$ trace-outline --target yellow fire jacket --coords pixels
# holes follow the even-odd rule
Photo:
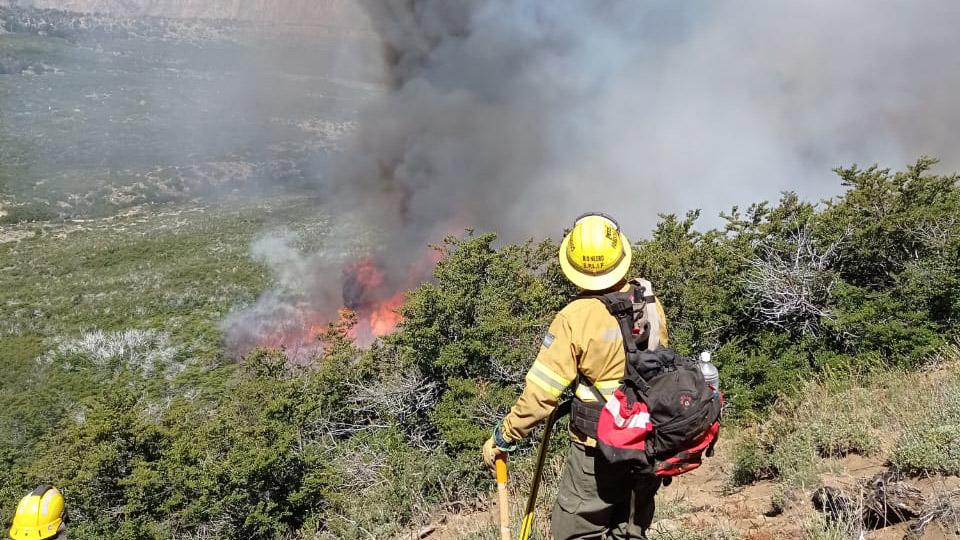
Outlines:
[[[537,358],[526,376],[524,391],[503,421],[503,433],[511,440],[522,439],[557,406],[560,395],[577,380],[578,372],[588,378],[607,399],[619,385],[624,373],[626,359],[621,332],[617,320],[600,300],[593,298],[580,298],[572,301],[560,311],[552,322],[540,348]],[[655,305],[661,320],[660,346],[668,346],[666,318],[659,298]],[[582,401],[597,401],[589,389],[578,386],[573,390]],[[594,440],[571,428],[572,439],[588,446],[595,446]],[[628,284],[621,291],[628,291]]]

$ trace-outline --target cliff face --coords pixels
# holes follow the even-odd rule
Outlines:
[[[351,27],[363,23],[362,11],[357,0],[0,0],[0,5],[30,6],[42,9],[57,9],[82,13],[101,13],[124,17],[155,16],[175,18],[195,18],[228,19],[273,23],[322,24],[346,24]]]

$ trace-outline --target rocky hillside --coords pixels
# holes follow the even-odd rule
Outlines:
[[[957,372],[960,350],[949,346],[921,373],[832,374],[807,384],[798,397],[781,401],[774,413],[758,425],[748,426],[727,422],[715,456],[704,461],[704,466],[682,477],[658,492],[656,518],[649,540],[766,540],[789,539],[820,540],[960,540],[960,453],[953,451],[960,426],[960,379]],[[497,504],[492,498],[483,508],[437,513],[428,524],[418,524],[391,540],[493,540],[499,538]],[[566,452],[560,444],[549,457],[535,518],[535,530],[545,539]],[[519,458],[512,462],[510,506],[514,524],[520,523],[531,481]]]
[[[363,16],[357,0],[0,0],[0,6],[7,5],[29,6],[45,9],[57,9],[85,13],[104,13],[123,17],[156,16],[178,18],[234,19],[260,22],[291,23],[362,25]]]

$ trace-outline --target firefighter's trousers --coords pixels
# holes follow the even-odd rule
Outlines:
[[[599,539],[619,540],[628,538],[636,540],[645,538],[645,533],[652,523],[655,506],[655,495],[661,484],[660,478],[649,474],[635,474],[632,466],[620,464],[612,465],[606,461],[599,450],[572,442],[561,480],[556,504],[553,511],[551,528],[554,540]]]

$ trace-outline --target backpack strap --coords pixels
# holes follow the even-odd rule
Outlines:
[[[636,358],[640,352],[633,334],[634,320],[634,301],[636,293],[636,288],[632,286],[630,291],[626,293],[618,292],[609,293],[592,297],[602,301],[609,311],[617,320],[620,328],[625,354],[625,375],[624,380],[635,381],[639,386],[638,390],[642,393],[649,392],[649,386],[637,370],[635,366]]]
[[[634,327],[638,324],[647,328],[647,341],[646,350],[653,351],[659,348],[663,326],[663,322],[651,282],[644,279],[632,279],[628,282],[631,287],[627,292],[613,292],[602,295],[580,295],[580,298],[595,298],[604,303],[610,313],[616,317],[621,313],[630,315],[630,336]]]
[[[659,348],[662,323],[652,285],[649,280],[633,279],[629,281],[629,290],[625,292],[616,291],[600,295],[581,295],[580,298],[594,298],[600,300],[605,306],[610,314],[616,318],[621,332],[626,360],[624,380],[636,381],[639,393],[645,394],[649,392],[649,385],[636,368],[640,361],[639,357],[642,352],[638,346],[633,332],[635,325],[639,322],[648,329],[646,351],[653,351]],[[600,404],[606,401],[592,383],[583,378],[586,387],[590,389]]]

